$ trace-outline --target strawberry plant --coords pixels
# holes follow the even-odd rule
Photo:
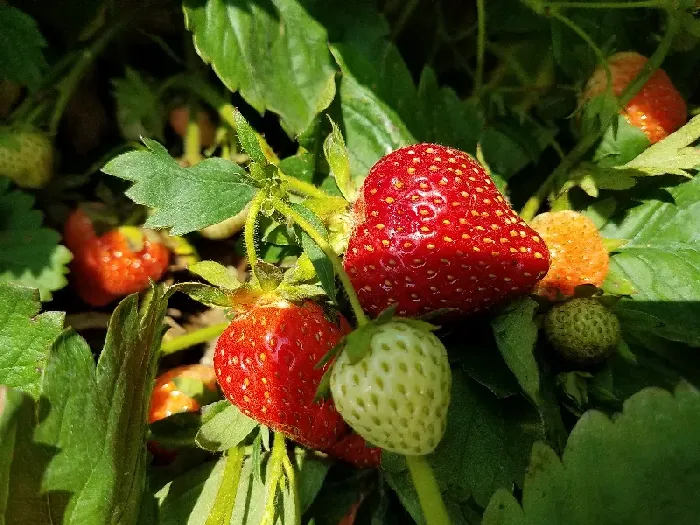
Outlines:
[[[700,356],[700,236],[699,7],[691,0],[570,1],[536,0],[410,1],[213,0],[92,2],[0,2],[0,206],[0,523],[160,525],[345,525],[696,524],[700,515]]]

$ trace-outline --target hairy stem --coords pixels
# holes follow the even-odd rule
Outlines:
[[[225,463],[224,470],[214,503],[213,507],[208,516],[205,525],[227,525],[230,523],[235,503],[244,455],[244,449],[241,447],[235,447],[229,450],[225,458]]]
[[[198,329],[162,342],[160,350],[162,356],[168,355],[191,347],[203,343],[207,342],[219,336],[227,327],[229,322],[215,324],[210,326]]]
[[[610,114],[602,123],[599,129],[591,132],[584,136],[580,140],[542,184],[526,203],[522,209],[520,215],[524,221],[529,222],[535,215],[546,198],[553,192],[560,178],[576,165],[607,129],[616,115]],[[633,81],[628,84],[617,101],[621,107],[626,106],[629,102],[649,79],[654,72],[662,63],[670,48],[679,25],[678,17],[669,11],[667,18],[667,27],[663,38],[653,55],[649,59],[642,70]]]
[[[283,458],[283,467],[288,483],[290,492],[293,493],[295,514],[294,518],[293,525],[298,525],[301,521],[301,512],[299,496],[299,491],[297,485],[296,474],[293,464],[286,453]]]
[[[273,198],[272,203],[274,208],[285,216],[297,223],[311,238],[319,247],[329,259],[344,288],[357,321],[358,326],[365,325],[368,321],[359,302],[357,295],[348,275],[345,271],[341,260],[332,248],[326,239],[303,217],[287,204],[278,198]]]
[[[281,179],[292,192],[305,196],[317,198],[328,198],[329,196],[327,193],[314,185],[293,177],[287,175],[281,174]]]
[[[251,268],[251,275],[253,280],[256,280],[255,273],[255,266],[257,262],[257,255],[255,241],[257,217],[258,217],[263,202],[265,198],[265,192],[261,190],[256,195],[251,202],[244,228],[244,237],[247,257]]]
[[[268,473],[268,480],[264,514],[261,520],[261,525],[273,525],[275,516],[275,498],[282,474],[284,459],[286,452],[285,439],[283,434],[276,432],[274,435],[273,446],[269,460],[270,464],[270,469]]]
[[[406,456],[406,460],[414,486],[418,495],[420,503],[427,525],[450,525],[450,520],[438,485],[433,472],[430,466],[424,456]]]

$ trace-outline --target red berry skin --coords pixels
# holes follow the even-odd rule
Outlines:
[[[112,230],[99,237],[96,234],[90,218],[78,208],[69,217],[64,226],[64,242],[71,251],[74,257],[70,267],[73,284],[80,297],[88,304],[95,307],[100,307],[128,294],[140,292],[147,288],[151,279],[155,281],[159,280],[167,269],[170,255],[167,247],[161,243],[150,240],[142,232],[138,232],[138,247],[134,248],[132,239],[128,238],[120,229]]]
[[[349,430],[330,398],[314,403],[316,390],[328,365],[322,369],[315,369],[316,363],[351,330],[346,320],[341,316],[339,326],[328,320],[320,306],[310,300],[300,305],[275,297],[261,299],[247,310],[236,316],[218,340],[213,362],[219,384],[225,396],[245,414],[263,424],[310,448],[325,450],[334,444]]]
[[[549,254],[545,244],[535,231],[525,224],[509,206],[481,165],[466,153],[440,145],[424,143],[402,148],[384,157],[373,166],[364,182],[358,199],[353,208],[355,226],[344,259],[344,264],[364,309],[374,316],[392,304],[397,303],[399,316],[414,316],[446,308],[465,314],[477,312],[515,296],[527,293],[548,272]]]
[[[380,466],[381,454],[381,448],[368,446],[364,438],[353,432],[342,439],[332,447],[326,451],[330,456],[354,465],[359,468],[376,468]]]
[[[625,107],[622,113],[629,123],[644,132],[652,143],[658,142],[684,125],[687,120],[687,106],[685,100],[675,87],[665,71],[658,68]],[[621,52],[613,55],[607,60],[612,77],[612,92],[619,97],[627,86],[642,70],[649,59],[635,52]],[[607,86],[607,78],[604,68],[598,67],[589,80],[582,98],[584,101],[604,92]]]

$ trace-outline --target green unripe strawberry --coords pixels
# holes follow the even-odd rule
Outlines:
[[[39,132],[19,132],[9,136],[6,143],[0,144],[0,176],[8,177],[21,187],[26,188],[42,188],[49,182],[53,173],[53,146],[49,138]]]
[[[620,323],[614,313],[594,299],[586,298],[578,298],[554,306],[548,313],[545,320],[545,332],[553,348],[566,360],[581,365],[591,365],[600,362],[609,356],[619,343],[621,336]]]
[[[330,386],[337,410],[349,425],[368,442],[385,450],[406,455],[425,455],[434,450],[444,434],[450,397],[451,373],[445,348],[437,337],[406,320],[395,319],[375,327],[372,333],[367,354],[353,365],[347,351],[338,357],[331,374]]]

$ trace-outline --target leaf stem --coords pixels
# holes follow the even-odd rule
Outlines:
[[[314,185],[301,180],[295,177],[292,177],[281,173],[280,176],[281,180],[286,184],[291,191],[305,196],[317,198],[328,198],[329,194]]]
[[[162,342],[160,350],[161,357],[186,349],[199,344],[207,342],[219,336],[228,326],[229,322],[224,322],[198,329]]]
[[[282,474],[284,458],[286,451],[285,438],[282,433],[276,432],[273,439],[273,445],[270,457],[270,470],[268,474],[267,489],[265,505],[265,509],[261,520],[260,525],[273,525],[275,516],[275,498]]]
[[[478,33],[477,34],[477,53],[476,60],[475,85],[474,90],[476,94],[480,93],[483,87],[484,68],[484,64],[486,41],[486,17],[485,4],[484,0],[476,0],[477,18]]]
[[[450,520],[438,485],[431,467],[424,456],[405,456],[414,486],[418,495],[420,503],[427,525],[450,525]]]
[[[561,177],[576,165],[607,129],[616,115],[610,114],[601,124],[600,128],[582,137],[572,150],[564,157],[560,163],[525,204],[520,213],[521,218],[527,222],[532,220],[545,199],[553,192],[555,186]],[[667,15],[667,27],[663,38],[656,50],[646,63],[641,71],[633,81],[628,84],[618,99],[619,107],[625,107],[629,102],[649,79],[654,72],[662,63],[671,46],[679,24],[678,17],[669,11]]]
[[[225,465],[221,480],[213,506],[204,525],[229,525],[231,518],[233,512],[239,484],[242,465],[244,457],[244,448],[238,446],[229,450],[225,458]]]
[[[188,106],[189,115],[184,144],[185,159],[190,167],[196,165],[201,159],[201,134],[199,126],[197,122],[195,106],[191,102]]]
[[[253,280],[257,279],[254,272],[257,261],[257,255],[255,241],[257,218],[260,212],[262,204],[266,197],[265,192],[261,190],[256,195],[251,202],[244,228],[244,237],[247,257],[251,268],[251,275]]]
[[[294,510],[295,508],[293,525],[298,525],[301,521],[301,512],[298,487],[297,486],[296,472],[287,454],[285,454],[283,458],[283,466],[286,477],[288,481],[289,489],[294,498]]]
[[[101,34],[91,45],[80,52],[79,57],[76,62],[72,67],[68,74],[58,86],[58,97],[49,124],[49,131],[51,135],[55,135],[66,107],[88,68],[111,40],[126,24],[122,22],[113,25]]]
[[[345,271],[341,260],[332,248],[326,239],[322,237],[311,224],[291,207],[280,199],[276,197],[272,199],[272,204],[275,209],[299,225],[311,238],[319,247],[329,259],[344,288],[357,321],[358,326],[365,325],[368,321],[360,304],[356,293],[348,275]]]

